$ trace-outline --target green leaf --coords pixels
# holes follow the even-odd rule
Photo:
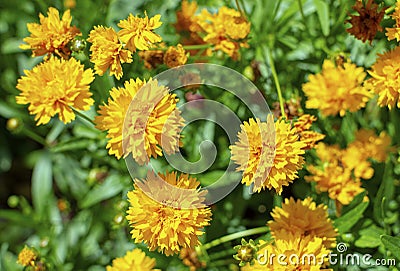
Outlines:
[[[51,157],[49,153],[45,151],[42,153],[33,169],[32,178],[32,187],[31,189],[33,205],[37,213],[41,216],[44,211],[50,195],[52,190],[52,164]]]
[[[365,211],[368,206],[369,202],[362,202],[353,209],[348,212],[335,220],[335,226],[341,234],[345,233],[351,229],[363,216],[363,212]]]
[[[381,238],[381,240],[384,245],[392,254],[394,256],[398,259],[400,260],[400,238],[398,237],[394,237],[386,235],[382,235]]]
[[[384,229],[381,228],[376,226],[377,225],[372,225],[371,227],[364,229],[363,229],[359,232],[361,236],[358,240],[355,241],[355,245],[358,247],[363,248],[373,248],[378,247],[381,243],[380,236],[385,233]]]
[[[118,175],[115,175],[108,177],[103,184],[101,184],[94,188],[90,191],[88,193],[81,202],[80,204],[80,208],[87,208],[99,202],[110,198],[116,195],[122,191],[124,187],[123,182],[120,177],[116,176]]]
[[[393,166],[390,162],[385,165],[385,169],[382,178],[382,182],[375,197],[373,207],[373,214],[376,221],[381,224],[383,223],[385,216],[385,211],[387,204],[393,197],[393,193],[395,190],[393,176],[392,178],[391,172],[393,172]]]
[[[318,17],[321,25],[322,31],[324,36],[328,36],[330,32],[329,23],[329,7],[326,1],[320,0],[313,0],[315,6],[317,10]]]

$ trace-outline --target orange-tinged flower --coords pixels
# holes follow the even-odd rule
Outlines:
[[[99,26],[95,27],[91,31],[89,35],[88,41],[92,43],[90,48],[91,54],[91,62],[95,64],[94,68],[97,75],[103,75],[107,69],[110,69],[110,75],[114,75],[118,79],[122,78],[123,73],[121,63],[132,63],[132,53],[128,50],[123,49],[123,46],[118,39],[117,34],[113,28],[109,27]]]
[[[158,45],[159,46],[154,46],[149,50],[139,51],[138,54],[140,58],[140,59],[144,61],[144,66],[148,69],[153,69],[160,65],[164,63],[164,53],[166,53],[162,50],[156,50],[156,48],[164,48],[166,44],[161,43],[156,45]]]
[[[305,143],[306,144],[305,149],[309,149],[314,148],[316,143],[326,137],[323,134],[310,130],[312,123],[316,121],[317,119],[316,117],[308,114],[305,114],[301,116],[294,122],[293,126],[296,128],[298,135],[299,133],[299,140]]]
[[[215,44],[214,50],[221,50],[234,59],[238,59],[238,51],[240,47],[248,47],[248,44],[244,40],[250,32],[250,22],[243,18],[240,12],[226,7],[221,7],[216,14],[211,14],[205,9],[198,15],[195,17],[197,22],[205,33],[203,40],[207,43]]]
[[[352,8],[359,14],[357,15],[350,15],[350,19],[346,21],[350,23],[353,26],[346,31],[353,35],[354,35],[356,38],[365,42],[369,40],[371,44],[376,34],[378,31],[382,31],[383,29],[380,24],[385,14],[385,8],[383,8],[378,12],[379,6],[373,2],[375,0],[367,0],[365,6],[362,0],[357,0],[355,4]]]
[[[270,189],[274,188],[278,194],[282,193],[283,186],[288,186],[297,176],[297,172],[302,166],[304,162],[303,158],[305,143],[298,141],[298,136],[295,129],[288,123],[280,118],[274,125],[272,115],[268,115],[267,122],[262,122],[258,119],[250,119],[241,126],[241,130],[238,134],[239,141],[230,147],[232,155],[232,160],[240,166],[236,169],[243,172],[242,184],[250,185],[254,185],[253,191],[259,192],[266,188]]]
[[[169,47],[164,56],[164,63],[170,68],[171,68],[183,65],[187,62],[187,56],[185,51],[181,44],[178,44],[176,47],[172,46]]]
[[[207,267],[206,266],[206,262],[199,259],[197,254],[196,249],[183,248],[180,252],[179,258],[183,261],[181,262],[190,268],[188,269],[191,271],[195,271],[199,269]]]
[[[32,50],[32,56],[38,56],[54,54],[58,55],[64,58],[68,58],[71,52],[67,45],[74,37],[82,33],[74,26],[70,26],[72,19],[70,14],[70,10],[65,11],[60,21],[59,11],[51,6],[48,10],[48,18],[39,13],[40,24],[34,23],[27,23],[28,30],[32,34],[22,40],[28,44],[23,44],[19,47],[22,49],[28,49]]]
[[[156,263],[155,259],[149,257],[141,250],[137,248],[127,252],[123,257],[117,258],[112,261],[112,265],[106,267],[106,271],[146,271],[159,270],[154,268]]]
[[[365,106],[367,102],[372,96],[367,89],[362,86],[366,74],[362,68],[350,63],[345,63],[341,66],[336,66],[331,60],[325,60],[322,69],[321,73],[309,76],[309,82],[303,84],[303,91],[307,97],[306,106],[308,108],[319,109],[324,116],[340,114],[340,116],[344,116],[347,110],[351,112],[354,112]]]
[[[388,153],[393,150],[390,146],[392,140],[388,134],[383,130],[378,137],[373,130],[360,129],[356,133],[354,142],[350,143],[348,147],[354,146],[355,149],[358,149],[359,152],[363,152],[365,156],[374,160],[378,162],[384,162],[388,156]]]
[[[395,24],[393,28],[386,28],[386,31],[388,32],[385,33],[389,41],[392,40],[396,39],[397,43],[398,42],[400,41],[400,1],[397,1],[396,4],[395,10],[391,15],[391,17],[394,21],[395,19]]]
[[[275,240],[284,239],[287,233],[292,233],[304,237],[308,236],[321,238],[325,247],[330,248],[335,247],[337,232],[328,216],[327,208],[324,204],[316,205],[316,203],[309,197],[305,199],[296,201],[292,198],[285,200],[281,207],[275,207],[271,213],[273,220],[269,221],[268,225]]]
[[[198,28],[195,18],[195,14],[197,10],[198,6],[196,1],[193,1],[189,3],[187,0],[183,0],[181,6],[181,10],[177,11],[176,14],[177,20],[176,24],[174,24],[175,29],[179,32],[184,31],[189,31],[194,32],[196,27]]]
[[[147,83],[138,79],[126,81],[123,88],[112,88],[107,105],[100,106],[99,115],[95,119],[96,127],[101,130],[108,131],[107,138],[109,138],[107,149],[109,149],[109,154],[114,155],[118,158],[132,154],[134,159],[140,164],[146,163],[151,156],[155,157],[163,155],[162,150],[168,154],[172,154],[178,150],[180,144],[179,139],[180,132],[184,122],[176,105],[178,101],[175,94],[169,93],[169,89],[163,86],[159,86],[157,80],[150,79]]]
[[[162,38],[157,34],[152,31],[162,26],[162,22],[160,21],[161,15],[156,15],[149,19],[146,13],[144,18],[135,17],[131,14],[129,14],[128,18],[119,22],[118,25],[122,29],[117,33],[121,41],[126,44],[125,47],[133,52],[137,50],[148,50],[153,43],[160,42],[162,41]]]
[[[18,81],[17,87],[21,92],[16,98],[18,104],[30,104],[28,108],[31,114],[36,114],[35,119],[38,125],[48,123],[53,116],[57,114],[60,120],[67,123],[75,119],[75,115],[71,107],[78,110],[89,110],[94,101],[91,97],[93,95],[89,91],[90,83],[95,79],[91,69],[84,69],[84,67],[80,62],[73,58],[66,60],[53,57],[47,61],[36,66],[31,71],[25,70],[26,76],[22,76]]]
[[[211,218],[211,209],[204,204],[206,191],[198,191],[199,182],[195,179],[186,174],[178,175],[174,172],[163,175],[161,174],[157,177],[153,172],[149,171],[146,180],[142,182],[137,179],[134,184],[135,190],[128,192],[128,198],[130,206],[127,212],[127,218],[132,229],[131,231],[132,237],[137,243],[143,242],[148,245],[151,251],[156,250],[168,256],[178,253],[183,249],[192,249],[199,244],[198,236],[203,234],[202,228],[208,225]]]
[[[400,68],[400,47],[396,47],[395,49],[387,52],[383,54],[378,54],[378,58],[375,64],[373,64],[370,71],[368,71],[372,78],[368,79],[365,84],[366,88],[378,94],[378,106],[383,107],[387,106],[390,110],[396,106],[400,109],[400,76],[398,72]]]

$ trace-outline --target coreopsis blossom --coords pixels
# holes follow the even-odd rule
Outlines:
[[[373,170],[367,162],[365,155],[356,150],[351,149],[347,150],[342,150],[336,145],[329,146],[323,143],[319,143],[316,147],[317,156],[320,160],[320,162],[317,166],[311,165],[306,168],[313,175],[305,177],[305,180],[310,182],[312,181],[316,183],[316,188],[318,192],[327,192],[330,198],[335,200],[342,205],[346,205],[350,203],[356,195],[357,195],[365,190],[360,186],[362,185],[360,178],[372,178]],[[359,157],[352,157],[353,154]]]
[[[347,33],[348,32],[353,35],[358,39],[364,42],[369,41],[372,43],[372,41],[376,35],[377,32],[384,30],[380,24],[385,14],[385,7],[379,10],[379,6],[373,2],[375,0],[366,0],[365,6],[362,0],[357,0],[355,4],[352,9],[356,11],[358,15],[350,15],[350,19],[345,22],[350,23],[352,27],[347,29]]]
[[[383,130],[379,135],[374,134],[376,133],[372,130],[361,129],[356,132],[355,137],[355,141],[349,144],[348,148],[354,146],[354,149],[358,149],[359,152],[364,152],[366,157],[370,158],[378,162],[383,162],[387,159],[388,154],[391,150],[390,146],[392,141],[389,135]]]
[[[249,47],[245,40],[250,31],[250,23],[243,17],[239,11],[225,7],[221,7],[216,14],[211,14],[205,9],[198,15],[195,17],[197,22],[205,33],[203,40],[207,43],[215,45],[214,50],[221,50],[234,59],[238,59],[238,51],[240,47]]]
[[[259,249],[257,253],[257,259],[253,265],[248,264],[241,268],[241,271],[304,271],[316,271],[323,270],[327,271],[332,269],[325,269],[325,267],[328,263],[328,257],[330,250],[323,245],[323,239],[315,236],[302,236],[296,233],[288,232],[282,229],[280,235],[282,239],[277,239],[273,242],[267,243],[261,239],[259,243]],[[314,257],[310,257],[311,254]]]
[[[51,6],[48,10],[47,17],[39,13],[40,24],[34,23],[28,23],[27,25],[30,35],[22,40],[28,44],[22,44],[19,48],[32,50],[32,56],[38,56],[55,54],[64,58],[68,58],[71,52],[67,45],[76,36],[81,34],[80,30],[74,26],[70,26],[72,19],[70,14],[70,10],[66,10],[60,20],[59,11]]]
[[[193,32],[199,29],[195,19],[195,14],[198,8],[197,2],[196,1],[188,2],[187,0],[183,0],[181,5],[181,9],[176,12],[177,21],[174,25],[175,28],[177,32],[188,31]]]
[[[48,61],[41,63],[33,68],[31,71],[25,70],[26,76],[22,76],[18,81],[16,88],[22,92],[16,98],[17,104],[29,104],[28,110],[34,115],[38,125],[48,123],[53,116],[58,114],[59,119],[65,123],[68,123],[75,119],[75,115],[71,107],[78,110],[89,110],[95,101],[91,98],[92,94],[89,90],[90,84],[94,79],[93,71],[90,68],[85,70],[83,65],[77,60],[73,58],[67,60],[51,57]]]
[[[268,224],[272,235],[276,240],[285,238],[280,234],[284,233],[281,230],[304,237],[308,236],[321,238],[325,247],[330,248],[335,247],[337,232],[333,225],[333,222],[328,218],[327,206],[323,204],[318,205],[309,197],[305,199],[295,201],[293,198],[287,199],[287,197],[281,207],[275,207],[271,213],[273,220],[269,221]]]
[[[107,105],[100,106],[99,115],[95,119],[96,127],[101,130],[108,131],[107,136],[109,139],[107,146],[110,155],[114,155],[118,158],[132,154],[133,158],[140,164],[146,163],[151,156],[155,158],[163,155],[162,150],[168,154],[176,152],[179,147],[179,135],[184,122],[176,105],[178,101],[175,94],[169,93],[169,89],[158,84],[157,80],[150,79],[147,83],[139,79],[131,80],[125,82],[124,87],[112,88]]]
[[[288,186],[297,176],[297,172],[302,166],[304,162],[303,158],[305,143],[298,140],[298,136],[295,129],[288,123],[280,118],[274,125],[272,115],[268,115],[267,122],[262,122],[258,119],[255,120],[251,118],[248,122],[244,122],[238,135],[239,141],[230,147],[232,155],[232,160],[239,166],[237,170],[243,171],[242,183],[249,185],[254,185],[253,191],[260,192],[263,188],[275,189],[278,194],[282,193],[283,186]]]
[[[170,68],[171,68],[183,65],[187,62],[187,56],[185,51],[182,45],[178,44],[176,47],[172,46],[169,47],[164,56],[164,63]]]
[[[18,256],[17,263],[25,267],[30,266],[34,266],[36,265],[35,262],[36,261],[38,257],[37,253],[30,248],[26,246],[19,252]]]
[[[303,91],[307,97],[306,106],[308,108],[319,109],[324,116],[340,114],[340,116],[344,116],[347,110],[351,112],[354,112],[364,107],[372,95],[362,86],[366,74],[363,69],[349,62],[345,63],[341,66],[336,66],[331,60],[325,60],[323,64],[321,73],[309,76],[309,82],[303,84]]]
[[[161,43],[153,46],[152,45],[150,50],[146,50],[140,51],[137,53],[142,61],[143,59],[145,68],[149,69],[153,69],[160,65],[164,63],[164,53],[166,53],[162,50],[158,50],[155,48],[160,48],[160,49],[165,47],[165,43]]]
[[[387,52],[383,54],[378,54],[378,58],[375,64],[373,64],[370,71],[368,71],[372,78],[368,79],[365,84],[366,88],[379,95],[378,96],[378,106],[383,107],[387,106],[390,110],[396,106],[400,109],[400,86],[399,73],[397,72],[400,67],[400,47],[396,47],[395,49]]]
[[[130,206],[127,212],[127,218],[132,229],[131,231],[132,237],[137,243],[143,242],[148,245],[151,251],[156,250],[168,256],[178,253],[183,249],[192,249],[199,244],[198,236],[203,234],[202,228],[208,225],[211,218],[211,209],[204,204],[206,191],[199,191],[199,182],[194,178],[186,174],[178,175],[174,172],[156,176],[153,172],[149,171],[145,181],[135,180],[134,190],[127,193]]]
[[[309,149],[314,148],[315,144],[319,141],[324,139],[326,137],[323,134],[310,130],[312,123],[316,121],[317,119],[316,117],[308,114],[303,114],[305,115],[300,116],[294,123],[293,125],[299,135],[299,140],[305,143],[306,144],[305,149]]]
[[[137,50],[148,50],[152,44],[163,41],[162,40],[161,36],[153,32],[153,31],[161,26],[162,22],[160,21],[161,15],[156,15],[149,19],[146,13],[144,18],[137,17],[129,14],[128,18],[119,22],[118,25],[121,29],[118,33],[118,36],[122,42],[126,44],[125,47],[133,52]]]
[[[393,28],[386,28],[386,31],[388,32],[385,33],[389,41],[392,40],[396,39],[397,43],[398,42],[400,41],[400,1],[397,1],[396,4],[395,10],[391,15],[391,17],[394,21],[395,19],[395,24]]]
[[[94,68],[96,73],[101,76],[105,73],[107,69],[110,69],[110,75],[114,75],[118,79],[122,78],[123,73],[121,63],[132,63],[132,54],[129,50],[123,49],[123,45],[119,41],[117,34],[113,28],[109,27],[99,26],[95,26],[93,30],[92,29],[87,40],[92,43],[90,48],[91,54],[90,61],[95,64]]]
[[[112,261],[112,265],[106,267],[106,271],[146,271],[159,270],[154,268],[156,263],[155,259],[149,257],[141,250],[137,248],[127,252],[123,257],[117,258]]]

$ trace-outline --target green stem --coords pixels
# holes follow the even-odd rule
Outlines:
[[[236,4],[237,7],[239,12],[242,14],[243,14],[243,10],[242,10],[238,1],[239,0],[235,0]]]
[[[205,49],[210,48],[214,45],[210,44],[199,44],[197,45],[185,45],[182,47],[186,50],[192,50]]]
[[[282,206],[282,204],[283,200],[281,195],[275,194],[274,194],[273,198],[274,206],[280,206],[278,207]]]
[[[282,95],[281,89],[277,73],[275,67],[274,61],[272,55],[272,53],[270,47],[267,47],[268,60],[270,64],[271,72],[273,76],[278,95],[280,107],[282,117],[286,118],[284,107],[284,101]]]
[[[93,125],[95,125],[94,121],[84,114],[72,107],[70,107],[74,112],[75,114],[85,120]]]
[[[30,138],[35,141],[42,145],[47,147],[48,145],[47,141],[43,137],[39,135],[35,132],[28,129],[29,128],[24,127],[22,131],[22,133],[23,133]]]
[[[234,255],[237,251],[233,249],[230,249],[226,250],[225,252],[225,250],[211,254],[209,257],[210,260],[214,260],[218,259],[223,258],[230,255],[230,256]]]
[[[391,7],[385,10],[385,14],[388,14],[391,13],[394,9],[395,11],[396,5],[392,5]]]
[[[202,244],[202,249],[206,250],[224,243],[227,242],[240,238],[247,236],[259,234],[268,232],[269,228],[265,226],[261,227],[260,227],[247,230],[227,235],[212,241],[203,245]]]
[[[305,27],[308,29],[306,21],[306,19],[303,8],[301,0],[298,0],[299,9],[301,14],[301,16],[304,22]]]

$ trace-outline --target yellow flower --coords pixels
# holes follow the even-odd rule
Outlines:
[[[325,135],[322,134],[314,131],[310,130],[312,123],[316,121],[317,119],[316,117],[308,114],[303,114],[305,115],[300,116],[294,123],[293,125],[299,135],[299,140],[305,143],[306,144],[305,149],[310,149],[315,147],[316,142],[317,142],[325,138]]]
[[[91,31],[89,35],[88,41],[92,43],[90,48],[91,54],[91,62],[95,64],[94,68],[97,75],[103,75],[108,68],[110,68],[110,75],[114,75],[119,80],[123,74],[121,63],[132,63],[132,54],[130,51],[123,49],[123,45],[119,42],[117,34],[113,28],[109,27],[99,26],[95,27]]]
[[[153,49],[149,50],[139,51],[138,54],[139,58],[144,61],[144,66],[148,69],[153,69],[157,67],[158,65],[163,64],[164,54],[165,52],[162,50],[155,50],[155,48],[164,48],[166,44],[161,43],[157,45],[159,46],[154,46],[150,47]]]
[[[358,148],[358,152],[364,152],[366,157],[373,159],[378,162],[383,162],[387,159],[388,153],[393,150],[390,146],[392,140],[388,134],[384,131],[377,136],[374,131],[370,130],[361,129],[356,132],[355,141],[349,144],[348,148],[354,145],[354,148]]]
[[[65,11],[60,21],[60,19],[58,10],[52,7],[48,8],[48,18],[39,13],[40,24],[34,23],[28,23],[27,25],[30,35],[22,40],[28,44],[23,44],[19,47],[22,49],[28,49],[32,50],[32,56],[41,56],[47,54],[56,54],[64,58],[68,58],[71,52],[67,45],[74,37],[82,33],[74,26],[70,26],[72,19],[70,14],[70,10]]]
[[[112,262],[112,266],[107,266],[105,271],[146,271],[159,270],[154,268],[156,263],[155,259],[149,257],[141,250],[137,248],[127,252],[123,257],[114,259]]]
[[[178,101],[175,94],[169,93],[169,89],[163,86],[159,86],[157,80],[150,79],[147,83],[137,78],[135,82],[132,78],[130,81],[126,81],[123,88],[113,88],[110,93],[110,97],[107,105],[100,106],[99,115],[95,119],[96,127],[104,131],[108,130],[107,138],[109,139],[107,146],[110,155],[114,155],[118,158],[132,154],[137,163],[142,164],[146,163],[152,155],[155,158],[162,155],[161,145],[165,153],[171,154],[177,151],[179,147],[179,135],[184,122],[176,105]],[[135,101],[130,108],[133,99]],[[129,115],[129,119],[125,117]]]
[[[20,252],[18,255],[18,258],[17,263],[18,263],[25,267],[30,266],[35,266],[35,262],[37,258],[37,254],[31,249],[29,247],[25,246]]]
[[[373,77],[367,80],[365,86],[370,90],[378,94],[378,105],[382,107],[387,106],[390,110],[397,105],[398,108],[400,108],[400,83],[398,71],[400,67],[400,47],[396,47],[394,50],[387,52],[383,54],[378,54],[378,58],[375,64],[372,66],[370,71],[367,72]]]
[[[71,107],[78,110],[88,110],[95,101],[91,98],[92,94],[89,91],[90,84],[94,79],[93,73],[91,69],[84,70],[84,66],[78,61],[73,58],[66,60],[53,57],[47,61],[36,66],[31,71],[25,70],[26,76],[22,76],[18,81],[17,88],[22,91],[16,98],[17,104],[30,104],[28,108],[31,114],[35,114],[35,120],[38,120],[37,125],[48,123],[53,116],[57,114],[60,120],[67,123],[75,119],[75,115]]]
[[[306,169],[313,175],[305,177],[305,180],[310,182],[312,181],[316,182],[316,188],[318,192],[327,192],[330,198],[339,202],[340,204],[345,205],[349,204],[355,196],[364,191],[364,190],[361,186],[361,177],[366,178],[372,177],[373,171],[363,154],[359,152],[360,149],[356,150],[352,149],[346,150],[341,150],[337,145],[328,146],[323,143],[319,143],[316,147],[317,155],[320,160],[320,162],[318,166],[311,165]]]
[[[205,33],[203,40],[207,43],[215,44],[215,50],[221,50],[234,59],[238,59],[238,51],[240,47],[248,47],[248,44],[244,40],[250,32],[250,22],[243,18],[240,12],[226,7],[221,7],[216,14],[211,14],[205,9],[196,17],[196,21]]]
[[[340,116],[344,116],[347,110],[351,112],[355,112],[366,105],[367,101],[371,98],[371,94],[362,85],[364,79],[366,75],[362,68],[358,67],[354,64],[350,63],[345,63],[341,66],[336,67],[334,63],[329,60],[325,60],[320,74],[312,75],[309,76],[309,82],[303,84],[303,90],[308,99],[305,107],[319,109],[324,116],[340,114]]]
[[[273,124],[273,119],[272,115],[268,115],[267,122],[262,122],[258,119],[254,120],[252,118],[241,126],[241,130],[238,134],[239,141],[230,147],[232,154],[232,160],[240,166],[236,170],[244,171],[242,181],[246,185],[254,185],[253,191],[259,192],[266,188],[270,189],[274,188],[278,194],[282,194],[282,186],[288,186],[297,176],[297,172],[302,166],[304,162],[303,158],[305,143],[298,141],[298,136],[296,133],[296,129],[282,119],[278,120],[275,124],[275,130]]]
[[[335,246],[336,240],[337,232],[333,225],[333,222],[328,218],[327,206],[321,204],[317,206],[312,200],[313,199],[309,197],[305,199],[296,201],[292,198],[285,200],[281,207],[275,207],[271,213],[273,220],[268,222],[271,232],[275,240],[284,239],[287,233],[297,234],[304,238],[308,236],[321,238],[325,247],[330,248]],[[283,232],[280,230],[284,230],[287,232]]]
[[[398,42],[400,41],[400,1],[397,1],[396,4],[395,10],[392,14],[391,17],[394,21],[395,19],[395,24],[393,28],[386,28],[387,32],[385,33],[389,41],[392,40],[396,39],[397,43]]]
[[[118,25],[122,29],[117,33],[121,41],[126,44],[125,47],[133,52],[137,49],[142,50],[148,50],[151,44],[162,41],[162,38],[158,35],[152,31],[158,28],[163,24],[160,21],[161,15],[156,15],[149,19],[145,12],[145,18],[136,17],[131,14],[129,14],[128,18],[119,22]]]
[[[196,30],[192,27],[196,27],[195,13],[196,13],[198,6],[196,1],[192,1],[190,4],[187,0],[183,0],[181,6],[181,10],[177,11],[176,14],[177,20],[176,24],[174,24],[175,29],[179,32],[184,31],[190,31],[192,32]]]
[[[131,231],[132,237],[138,243],[143,242],[148,245],[149,249],[152,251],[156,249],[160,252],[168,256],[178,253],[183,249],[192,249],[200,243],[198,237],[203,234],[202,228],[208,225],[211,218],[211,209],[204,204],[206,191],[199,191],[199,183],[195,178],[189,177],[186,173],[179,176],[174,172],[164,175],[160,174],[158,178],[153,172],[149,171],[146,180],[142,182],[137,179],[134,184],[135,190],[128,192],[128,198],[130,206],[127,212],[127,218],[132,229]]]
[[[276,239],[274,243],[266,243],[261,240],[259,245],[258,258],[253,266],[247,265],[241,268],[241,271],[263,271],[267,270],[272,271],[308,271],[331,270],[323,268],[328,264],[328,256],[330,252],[323,244],[323,239],[315,236],[302,236],[298,234],[281,230],[282,239]]]
[[[187,62],[187,56],[185,51],[181,44],[178,44],[176,47],[172,46],[169,47],[164,56],[164,63],[170,68],[171,68],[183,65]]]

